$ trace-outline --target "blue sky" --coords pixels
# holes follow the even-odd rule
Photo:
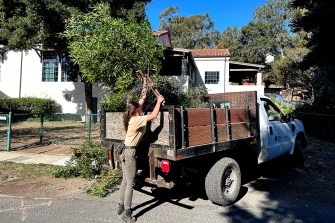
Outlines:
[[[148,4],[147,10],[146,12],[149,20],[152,26],[153,30],[157,30],[159,25],[159,14],[167,8],[171,6],[179,6],[179,14],[183,16],[200,15],[204,15],[207,11],[209,15],[214,23],[214,27],[221,32],[225,30],[227,26],[233,27],[236,26],[240,29],[241,27],[245,25],[252,20],[253,13],[257,7],[265,3],[267,0],[152,0],[152,2]]]

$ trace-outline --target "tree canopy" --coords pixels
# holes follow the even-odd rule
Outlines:
[[[67,47],[67,42],[65,38],[59,35],[65,28],[65,20],[71,17],[71,13],[77,12],[81,12],[85,13],[91,10],[93,5],[102,2],[109,2],[110,6],[110,12],[111,16],[134,21],[139,21],[145,18],[145,4],[152,0],[115,0],[111,1],[105,0],[43,0],[39,1],[33,0],[0,0],[0,44],[4,45],[11,50],[27,50],[32,48],[36,44],[43,44],[44,48],[53,49],[60,51]]]
[[[153,35],[149,22],[146,19],[139,23],[120,19],[112,18],[109,13],[110,7],[106,4],[99,4],[94,6],[90,12],[86,13],[75,13],[67,22],[66,29],[63,34],[69,41],[69,46],[72,60],[79,66],[83,76],[88,83],[99,83],[110,88],[115,98],[119,97],[131,90],[141,76],[141,73],[147,73],[148,70],[159,70],[159,61],[163,56],[163,47],[156,44],[157,37]]]
[[[291,4],[293,8],[297,9],[300,13],[295,14],[291,25],[294,32],[306,32],[305,38],[309,52],[300,65],[301,68],[305,73],[312,69],[315,77],[313,85],[315,90],[314,94],[315,96],[315,103],[321,108],[326,108],[330,111],[335,111],[335,68],[334,61],[335,57],[333,53],[335,49],[335,44],[332,37],[332,29],[335,13],[333,2],[328,0],[324,1],[311,0],[307,1],[297,0],[293,0]]]
[[[171,36],[171,40],[173,47],[191,49],[212,48],[218,45],[218,41],[221,37],[220,32],[214,28],[214,23],[211,19],[208,13],[206,13],[203,15],[195,15],[187,17],[179,15],[178,10],[179,10],[178,6],[176,7],[170,7],[163,11],[160,15],[160,24],[159,28],[163,30],[169,30]]]
[[[288,24],[291,18],[290,11],[288,7],[288,0],[268,0],[268,1],[256,9],[253,16],[253,20],[241,28],[239,32],[236,27],[232,29],[228,26],[225,31],[224,30],[220,44],[230,49],[231,55],[232,55],[231,59],[233,60],[253,63],[264,64],[266,55],[269,54],[276,56],[280,55],[284,48],[292,46],[292,37],[288,30]]]

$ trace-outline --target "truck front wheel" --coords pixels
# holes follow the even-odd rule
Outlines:
[[[303,147],[303,140],[301,136],[298,136],[295,142],[294,152],[292,157],[293,165],[297,167],[302,167],[304,166],[304,162]]]
[[[216,162],[210,170],[207,175],[205,181],[205,188],[208,199],[212,202],[219,205],[226,206],[232,204],[237,198],[240,190],[241,184],[241,175],[240,168],[238,164],[235,160],[231,158],[225,157]]]

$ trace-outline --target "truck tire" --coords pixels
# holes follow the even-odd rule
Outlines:
[[[220,205],[225,206],[232,204],[238,197],[241,185],[241,175],[240,168],[238,164],[235,160],[231,158],[225,157],[216,162],[210,170],[207,175],[205,179],[205,190],[208,198],[212,203]]]
[[[303,167],[304,165],[303,147],[303,142],[302,138],[298,136],[296,139],[295,144],[294,150],[292,158],[292,164],[297,167]]]

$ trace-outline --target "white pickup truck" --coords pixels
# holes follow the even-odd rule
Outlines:
[[[154,187],[172,188],[179,184],[196,180],[203,182],[207,196],[213,203],[224,206],[232,204],[239,195],[243,173],[240,167],[244,165],[264,163],[283,156],[289,156],[296,165],[303,165],[303,149],[307,144],[303,125],[300,120],[294,119],[292,115],[285,115],[268,97],[258,96],[255,91],[233,93],[211,94],[210,99],[213,105],[208,108],[189,108],[169,106],[165,106],[160,113],[159,117],[150,124],[138,150],[138,182]],[[106,133],[105,142],[108,142],[111,149],[109,155],[113,158],[111,164],[113,168],[118,168],[120,163],[115,151],[117,146],[124,138],[121,125],[122,113],[106,113]]]

